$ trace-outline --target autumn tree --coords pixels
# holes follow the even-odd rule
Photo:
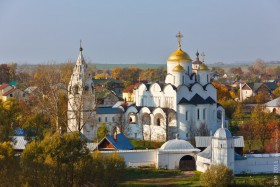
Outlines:
[[[224,84],[221,84],[217,82],[212,82],[212,83],[217,90],[217,97],[219,101],[221,100],[225,100],[232,99],[228,89]]]
[[[0,142],[8,141],[12,141],[12,137],[14,133],[14,130],[19,126],[20,120],[21,114],[20,116],[20,111],[18,103],[15,99],[11,98],[4,102],[1,102],[0,100]]]
[[[65,129],[67,125],[67,96],[68,92],[67,90],[67,86],[69,82],[69,78],[68,78],[70,70],[66,70],[65,66],[70,67],[67,65],[61,65],[61,69],[54,65],[40,65],[36,71],[34,75],[34,80],[33,85],[37,87],[34,93],[34,97],[32,97],[34,101],[34,106],[38,108],[40,112],[49,117],[52,122],[53,128],[55,130],[61,127]]]
[[[242,75],[244,73],[241,68],[242,67],[233,67],[228,70],[229,72],[234,74],[237,75]]]
[[[254,131],[256,136],[261,142],[261,148],[263,151],[266,140],[270,139],[271,135],[271,130],[268,125],[268,123],[272,116],[273,115],[269,113],[264,111],[264,107],[257,105],[253,110],[251,116],[252,120],[252,124],[253,124],[255,129]]]
[[[74,133],[61,135],[57,133],[53,135],[48,134],[41,142],[36,142],[34,141],[28,144],[26,148],[23,152],[21,158],[21,163],[23,170],[23,183],[32,186],[81,186],[77,183],[86,184],[94,180],[89,176],[86,178],[82,178],[86,181],[80,181],[80,178],[78,178],[82,173],[86,173],[89,168],[86,163],[91,163],[91,157],[89,151],[86,147],[86,143],[80,136],[79,131]]]
[[[121,74],[121,68],[120,67],[116,67],[111,69],[111,74],[113,78],[118,79],[120,78]]]
[[[3,82],[9,83],[11,81],[15,80],[15,74],[17,65],[15,64],[0,64],[0,84],[5,83]]]
[[[107,128],[105,123],[103,121],[97,131],[97,137],[99,141],[101,140],[109,134],[109,132]]]
[[[278,86],[273,92],[274,97],[277,98],[275,97],[280,97],[280,86]]]
[[[252,148],[253,142],[255,141],[257,137],[256,136],[256,129],[253,122],[251,121],[253,120],[247,120],[245,121],[241,124],[239,124],[239,134],[244,137],[244,139],[248,146],[248,150],[250,154],[252,150]]]
[[[248,71],[253,74],[257,75],[261,74],[265,74],[267,66],[262,59],[257,59],[255,63],[255,64],[252,65],[248,67]]]
[[[244,115],[243,104],[239,102],[237,102],[235,106],[235,110],[232,115],[232,118],[237,119],[243,119]]]
[[[2,142],[4,143],[0,143],[0,182],[1,186],[8,186],[6,187],[13,186],[20,186],[19,181],[19,177],[20,169],[18,166],[18,161],[15,155],[13,147],[10,142]]]
[[[271,130],[271,136],[270,140],[265,143],[265,152],[268,153],[279,153],[280,149],[280,124],[279,120],[271,120],[269,123],[269,127]]]

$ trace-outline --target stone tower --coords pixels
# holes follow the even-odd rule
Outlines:
[[[223,164],[229,168],[234,172],[234,141],[230,131],[226,128],[224,128],[224,112],[222,112],[222,127],[218,129],[217,130],[212,138],[212,164]]]
[[[96,114],[95,107],[96,109],[95,94],[95,88],[93,83],[92,78],[88,73],[87,69],[87,65],[84,59],[82,51],[84,50],[80,45],[80,53],[77,59],[68,87],[68,126],[67,131],[70,132],[79,131],[85,135],[90,141],[95,137],[96,133]]]

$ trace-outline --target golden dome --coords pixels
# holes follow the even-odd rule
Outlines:
[[[199,67],[198,71],[199,70],[202,70],[205,71],[210,69],[207,67],[207,64],[206,66],[203,62]]]
[[[185,69],[179,64],[175,66],[172,71],[177,72],[185,72]]]
[[[168,61],[175,62],[181,62],[192,61],[189,55],[185,52],[180,49],[182,48],[177,48],[179,49],[175,51],[169,56]]]

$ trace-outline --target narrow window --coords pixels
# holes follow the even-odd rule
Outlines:
[[[206,109],[203,109],[203,120],[207,119],[206,118]]]
[[[105,117],[105,122],[107,122],[107,117]]]
[[[160,118],[158,118],[157,121],[157,126],[160,126]]]
[[[98,121],[101,122],[101,117],[100,118],[99,116]]]
[[[198,108],[197,110],[197,117],[198,121],[200,118],[200,113],[199,115],[200,112]]]
[[[188,121],[188,110],[186,113],[186,121]]]

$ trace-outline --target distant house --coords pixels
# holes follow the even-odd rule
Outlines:
[[[111,105],[111,106],[113,105],[120,100],[118,96],[117,96],[115,92],[108,90],[108,89],[101,86],[96,86],[96,99],[98,104],[107,105]]]
[[[229,78],[234,76],[234,74],[232,73],[225,73],[223,76],[223,78]]]
[[[130,142],[126,136],[122,133],[118,134],[116,134],[107,136],[102,139],[99,143],[98,146],[98,150],[105,151],[125,150],[130,150],[134,149],[133,145]]]
[[[9,99],[10,98],[20,99],[24,99],[25,95],[25,93],[19,89],[17,89],[13,84],[13,86],[9,84],[5,83],[4,83],[0,85],[0,99],[3,101],[5,101]]]
[[[255,96],[257,93],[262,92],[266,92],[270,94],[278,87],[276,83],[274,82],[265,82],[263,83],[249,83],[241,84],[240,87],[240,100],[243,101],[250,97]]]
[[[140,83],[136,83],[138,84],[131,85],[123,90],[122,95],[123,99],[127,101],[128,102],[135,102],[135,95],[134,91],[135,93],[135,88],[136,88],[138,87]]]
[[[93,82],[95,86],[100,86],[109,90],[112,90],[115,94],[116,96],[121,97],[122,92],[124,88],[124,87],[121,81],[116,79],[110,78],[108,79],[93,79]]]
[[[272,112],[280,115],[280,97],[277,98],[264,104],[265,108],[270,112]]]

